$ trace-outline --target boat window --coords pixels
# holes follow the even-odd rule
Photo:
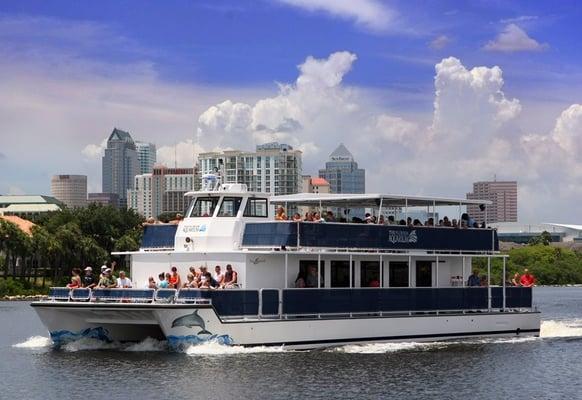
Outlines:
[[[331,261],[331,277],[331,287],[347,287],[354,286],[350,284],[350,278],[349,261]],[[354,279],[354,270],[355,262],[352,261],[352,283]]]
[[[432,287],[432,261],[416,261],[416,287]]]
[[[389,287],[409,287],[409,279],[408,262],[389,262]]]
[[[219,211],[217,215],[219,217],[236,217],[242,201],[242,197],[224,197],[221,204]]]
[[[200,197],[196,199],[191,211],[190,217],[212,217],[217,204],[219,199],[218,197]]]
[[[261,198],[249,198],[243,215],[246,217],[268,217],[267,208],[267,199]]]
[[[381,287],[380,272],[380,261],[361,261],[360,266],[360,287]]]
[[[305,287],[317,288],[317,260],[299,260],[299,273],[296,282],[296,288],[298,283],[299,278],[302,278],[305,283]],[[325,287],[325,276],[324,261],[320,259],[320,288]]]

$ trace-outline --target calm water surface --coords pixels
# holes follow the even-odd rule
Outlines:
[[[58,351],[51,348],[46,332],[27,302],[0,302],[0,399],[141,399],[231,399],[262,398],[285,399],[328,398],[361,399],[365,398],[498,399],[582,399],[582,288],[536,288],[534,294],[537,304],[543,313],[542,338],[529,338],[462,341],[449,343],[407,343],[348,346],[327,350],[301,352],[262,348],[248,349],[206,345],[190,348],[186,353],[169,353],[163,342],[149,341],[130,346],[108,345],[87,341],[73,343]]]

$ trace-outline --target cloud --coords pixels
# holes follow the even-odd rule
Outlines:
[[[322,12],[338,18],[354,21],[356,25],[371,31],[387,31],[395,24],[395,20],[397,13],[386,5],[376,0],[277,0],[280,2],[287,5],[303,9],[309,12]]]
[[[87,160],[100,160],[104,153],[104,151],[107,146],[107,138],[104,138],[102,142],[98,145],[94,144],[89,144],[83,148],[81,152],[83,156],[85,156]]]
[[[447,35],[440,35],[435,38],[429,43],[429,47],[433,49],[438,50],[442,49],[446,47],[450,44],[451,40]]]
[[[168,145],[160,147],[157,151],[157,163],[170,167],[175,167],[173,166],[191,168],[195,165],[196,159],[199,153],[205,151],[198,145],[196,145],[192,139],[186,139],[188,140],[178,142],[174,145]]]
[[[502,19],[499,22],[503,24],[517,23],[521,23],[538,20],[538,16],[524,15],[519,16],[510,18]]]
[[[8,189],[8,195],[23,195],[27,193],[21,188],[17,186],[10,186]]]
[[[505,28],[494,40],[488,42],[484,47],[484,49],[489,51],[508,52],[535,51],[541,51],[549,47],[547,44],[541,44],[533,38],[529,37],[526,32],[514,23],[510,23]]]

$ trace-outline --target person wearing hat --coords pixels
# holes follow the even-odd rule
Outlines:
[[[116,280],[113,278],[111,269],[109,268],[108,268],[104,271],[103,276],[99,281],[99,282],[97,286],[99,288],[116,288],[117,286]]]
[[[82,284],[84,288],[88,288],[90,289],[95,287],[96,285],[94,277],[92,272],[92,268],[88,265],[84,270],[85,274],[82,278]]]

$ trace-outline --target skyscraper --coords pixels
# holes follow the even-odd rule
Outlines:
[[[139,174],[144,174],[151,173],[156,162],[156,148],[155,144],[151,143],[137,141],[135,142],[140,168]]]
[[[118,206],[126,207],[127,203],[127,190],[133,188],[134,178],[138,173],[140,169],[136,147],[134,142],[129,133],[116,128],[112,132],[108,139],[104,155],[102,159],[102,191],[105,193],[113,193],[119,195],[119,201]]]
[[[517,181],[495,181],[482,181],[473,183],[473,192],[467,194],[467,199],[489,200],[494,203],[485,208],[478,205],[467,205],[467,213],[479,223],[485,221],[486,214],[486,223],[503,222],[517,222]]]
[[[68,208],[79,208],[87,206],[87,175],[54,175],[51,179],[51,191],[54,197],[65,204]]]
[[[319,170],[319,177],[324,179],[329,182],[332,193],[365,193],[365,170],[358,168],[358,164],[354,161],[354,157],[344,145],[342,143],[330,154],[329,159],[325,164],[325,168]]]
[[[301,170],[302,166],[302,154],[300,150],[295,150],[290,145],[274,142],[256,146],[256,152],[245,152],[237,150],[219,152],[201,153],[198,160],[200,175],[212,173],[214,169],[224,167],[224,178],[223,183],[233,183],[246,184],[250,191],[269,193],[276,195],[292,194],[300,192],[302,184]]]

